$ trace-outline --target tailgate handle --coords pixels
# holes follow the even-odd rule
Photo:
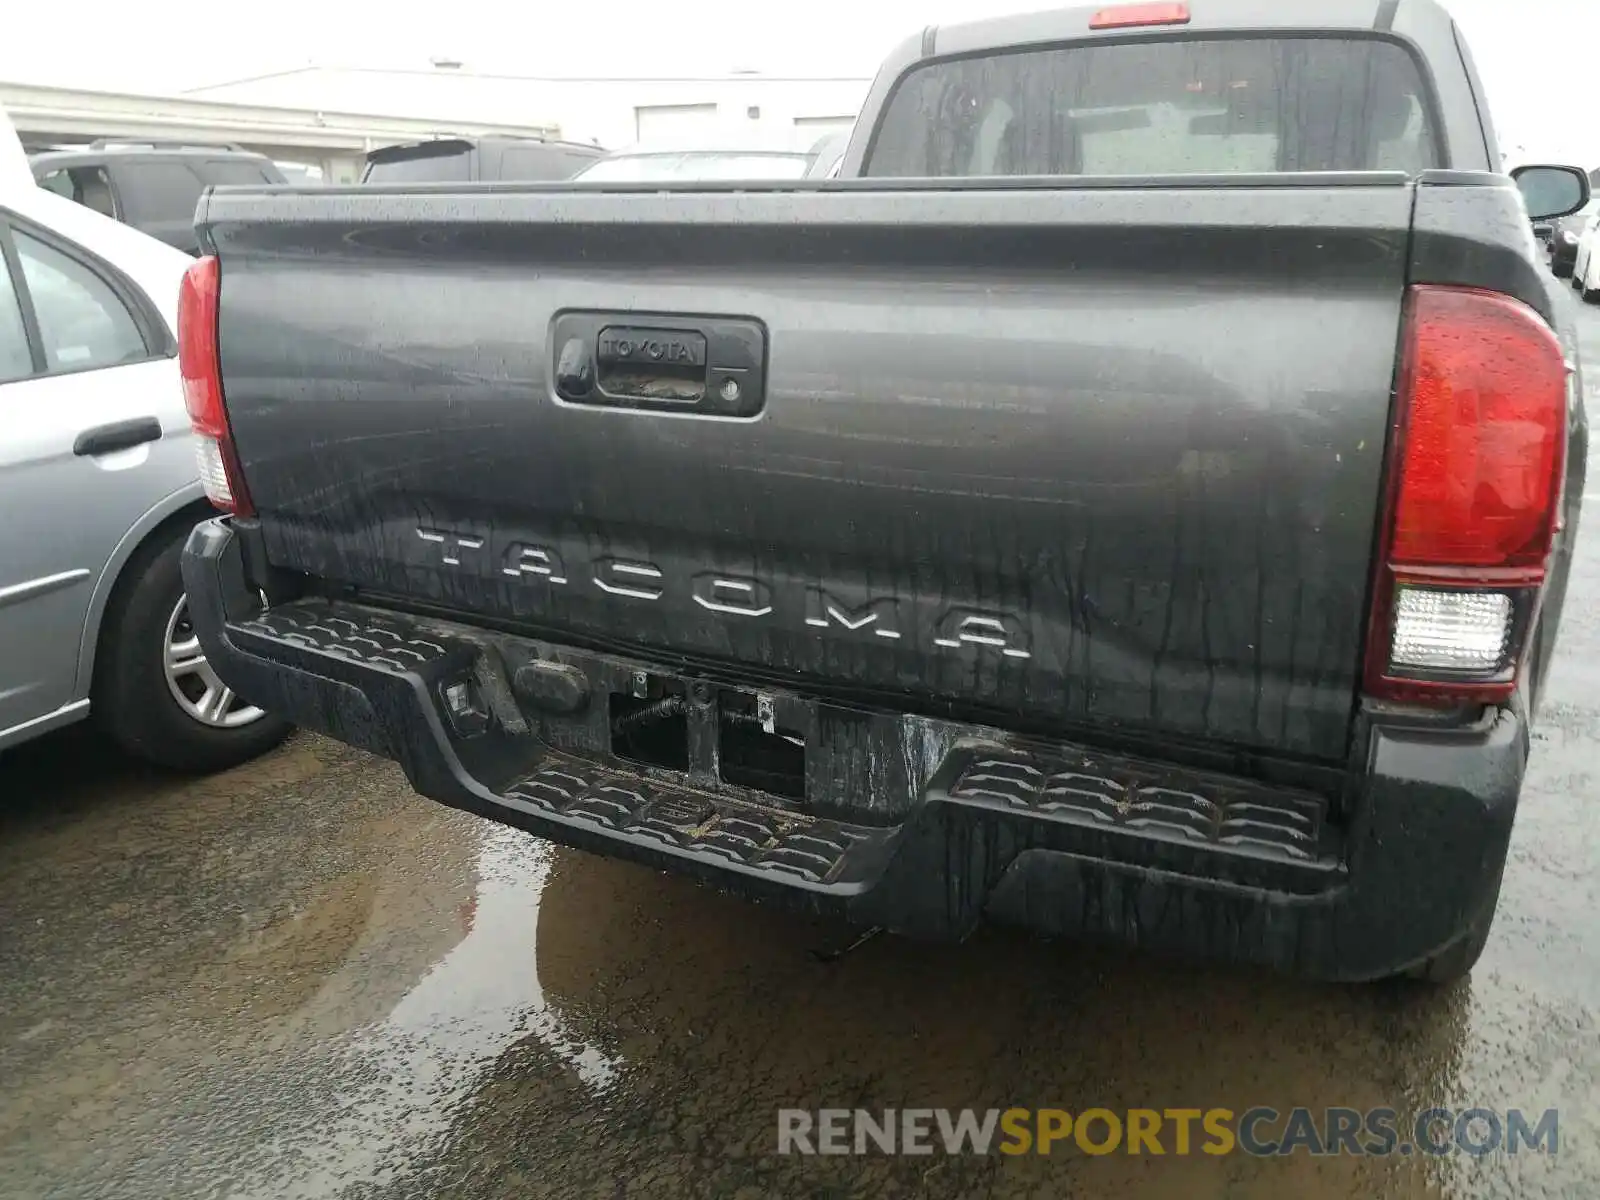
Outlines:
[[[726,417],[749,417],[761,411],[764,403],[767,334],[762,323],[746,318],[700,318],[670,314],[566,312],[555,317],[550,342],[557,355],[552,374],[557,397],[569,403]]]

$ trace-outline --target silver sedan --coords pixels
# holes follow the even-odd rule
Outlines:
[[[118,741],[140,757],[184,770],[217,770],[255,756],[282,739],[288,727],[225,686],[210,668],[191,626],[177,563],[182,544],[195,521],[211,514],[200,485],[175,353],[175,310],[180,280],[191,258],[143,234],[32,185],[0,185],[0,408],[7,416],[0,428],[0,749],[93,714]]]

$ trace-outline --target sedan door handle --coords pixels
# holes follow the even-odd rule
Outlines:
[[[73,453],[77,456],[99,456],[134,447],[161,439],[162,426],[156,417],[142,417],[94,427],[79,434],[73,445]]]

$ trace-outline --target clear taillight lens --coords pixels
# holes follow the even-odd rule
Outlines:
[[[214,438],[199,434],[196,443],[196,456],[200,479],[208,499],[217,507],[225,511],[234,511],[235,506],[233,493],[220,443]]]
[[[1512,637],[1514,612],[1512,598],[1505,593],[1451,591],[1414,587],[1400,587],[1395,598],[1390,668],[1443,673],[1465,673],[1477,678],[1505,671]]]

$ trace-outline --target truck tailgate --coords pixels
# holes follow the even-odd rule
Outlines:
[[[201,220],[222,261],[220,349],[226,400],[243,469],[273,564],[484,620],[875,704],[958,715],[1040,733],[1102,728],[1333,761],[1345,756],[1356,693],[1406,270],[1412,192],[1400,175],[1319,176],[1191,186],[622,193],[574,189],[213,194]],[[573,340],[632,400],[559,398],[558,359]]]

